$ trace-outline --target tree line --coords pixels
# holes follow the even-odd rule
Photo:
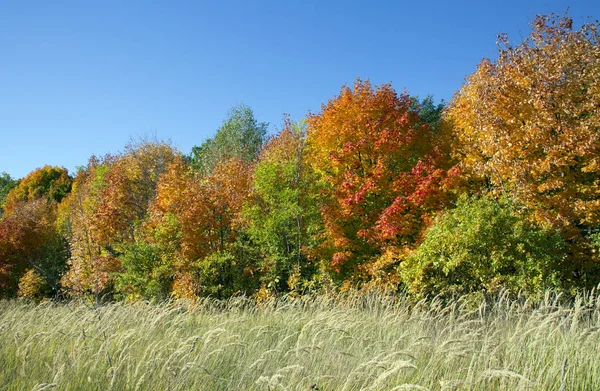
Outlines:
[[[57,295],[131,300],[256,295],[257,299],[284,292],[294,296],[313,290],[348,289],[406,290],[418,296],[437,294],[452,295],[472,292],[521,291],[536,295],[547,289],[570,291],[600,283],[600,52],[598,22],[585,24],[577,31],[567,15],[536,16],[529,36],[516,46],[501,34],[497,60],[483,59],[447,105],[397,92],[388,84],[377,86],[359,78],[321,106],[320,110],[295,123],[285,116],[280,132],[267,137],[268,124],[259,122],[247,105],[234,106],[215,135],[185,155],[164,141],[145,139],[130,142],[121,153],[92,158],[72,176],[62,167],[45,166],[16,181],[7,174],[0,175],[0,296],[40,299]]]

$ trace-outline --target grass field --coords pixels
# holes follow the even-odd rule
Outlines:
[[[250,300],[237,298],[224,302],[205,300],[193,306],[177,304],[108,304],[96,308],[81,303],[36,305],[18,301],[0,301],[0,390],[316,390],[600,390],[600,297],[592,292],[566,303],[549,294],[541,301],[510,300],[503,296],[479,305],[465,299],[444,304],[434,301],[409,304],[404,296],[395,297],[369,296],[308,298],[300,300],[279,299],[259,308]]]

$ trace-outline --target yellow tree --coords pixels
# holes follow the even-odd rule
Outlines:
[[[72,180],[65,168],[47,165],[33,171],[20,181],[16,187],[7,194],[4,206],[4,210],[8,215],[20,203],[34,200],[40,198],[45,198],[49,201],[54,201],[59,202],[70,192]]]
[[[100,295],[109,287],[110,275],[119,270],[119,264],[117,259],[106,252],[95,228],[95,222],[94,218],[101,202],[101,195],[107,184],[105,178],[110,166],[102,163],[92,156],[86,169],[79,172],[74,181],[71,193],[59,204],[58,224],[59,230],[69,241],[70,255],[68,262],[68,269],[61,281],[61,285],[72,295],[78,296],[88,294]]]
[[[447,112],[447,117],[454,125],[458,143],[456,152],[466,172],[474,178],[483,178],[493,193],[507,193],[519,199],[534,210],[534,220],[560,226],[570,240],[576,242],[600,226],[600,62],[600,46],[597,22],[583,25],[580,30],[574,30],[570,17],[551,15],[537,16],[532,25],[532,33],[519,46],[512,46],[505,35],[501,35],[499,56],[496,62],[485,58],[454,97]],[[591,254],[581,254],[588,258]]]

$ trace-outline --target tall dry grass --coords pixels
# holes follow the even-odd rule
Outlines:
[[[540,301],[510,300],[505,294],[492,301],[477,303],[464,298],[446,303],[434,300],[410,303],[405,296],[390,297],[377,295],[303,298],[299,300],[279,299],[258,307],[251,300],[236,298],[223,302],[206,299],[192,306],[174,303],[158,305],[145,303],[129,304],[115,303],[94,308],[81,303],[35,305],[18,301],[0,301],[0,390],[311,390],[600,390],[600,298],[597,292],[591,292],[565,303],[550,292]]]

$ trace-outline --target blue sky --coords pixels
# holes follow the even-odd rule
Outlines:
[[[154,133],[158,138],[169,139],[184,153],[214,134],[233,105],[244,103],[252,107],[258,120],[269,122],[273,131],[280,127],[283,112],[295,119],[303,118],[309,110],[318,111],[321,104],[336,95],[343,84],[351,84],[357,77],[368,78],[375,84],[391,82],[394,88],[421,96],[433,94],[436,100],[449,100],[482,58],[496,56],[496,35],[505,31],[515,43],[528,34],[530,21],[539,13],[564,12],[568,6],[578,28],[585,17],[600,18],[600,1],[410,1],[221,1],[217,2],[185,1],[0,1],[0,169],[18,178],[45,164],[64,166],[72,172],[76,166],[86,164],[89,155],[120,151],[131,136]]]

